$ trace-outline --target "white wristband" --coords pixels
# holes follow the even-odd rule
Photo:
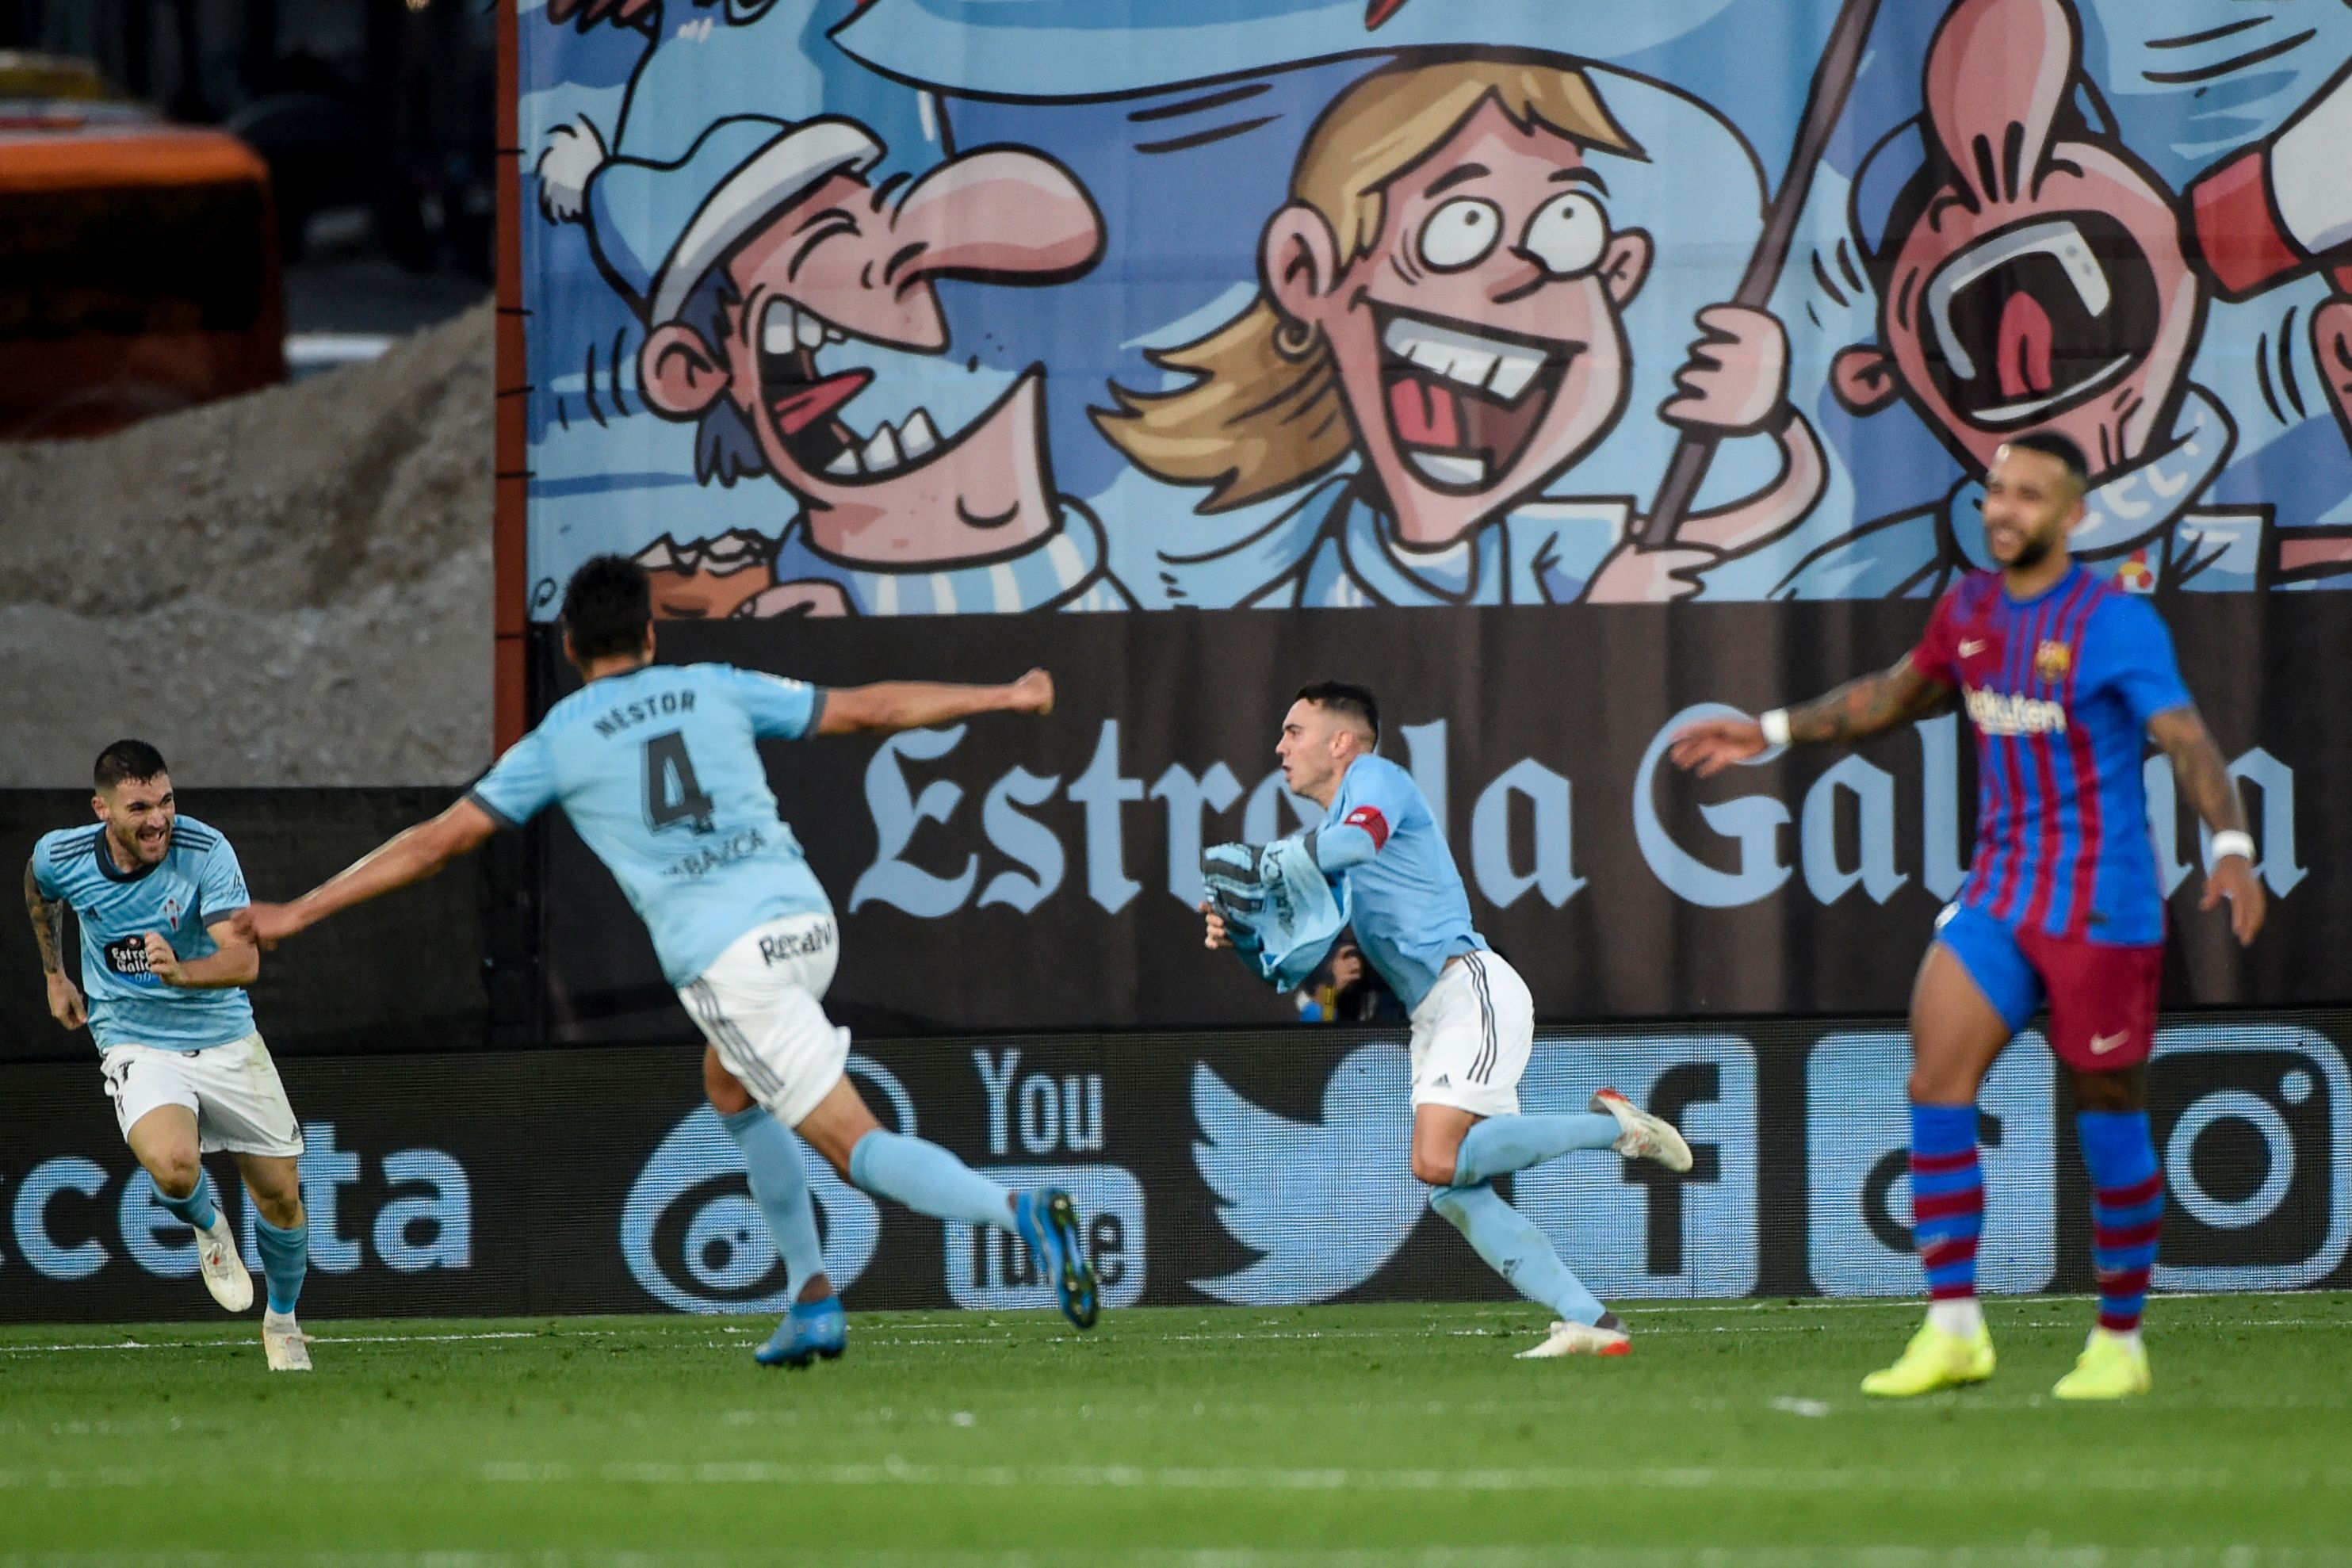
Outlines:
[[[2245,859],[2250,866],[2254,858],[2255,844],[2251,835],[2243,831],[2232,829],[2215,833],[2210,839],[2210,865],[2217,865],[2222,860],[2233,856]]]
[[[1783,708],[1771,710],[1759,716],[1759,722],[1764,738],[1770,746],[1788,746],[1791,742],[1789,710]]]

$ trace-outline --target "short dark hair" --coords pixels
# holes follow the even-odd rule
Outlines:
[[[93,767],[93,783],[99,790],[109,790],[126,781],[142,781],[166,773],[168,769],[163,757],[154,746],[138,739],[122,739],[110,743],[98,755]]]
[[[1363,686],[1334,680],[1326,680],[1304,686],[1296,694],[1295,700],[1304,700],[1341,715],[1360,721],[1370,728],[1375,745],[1379,739],[1381,727],[1378,699],[1370,689]]]
[[[574,572],[566,591],[560,616],[575,658],[584,660],[639,651],[652,617],[651,587],[644,568],[627,557],[609,553],[592,557]]]
[[[2070,478],[2078,487],[2086,489],[2090,487],[2087,459],[2081,447],[2070,437],[2053,431],[2035,431],[2016,437],[2003,444],[2010,447],[2046,455],[2061,462]]]

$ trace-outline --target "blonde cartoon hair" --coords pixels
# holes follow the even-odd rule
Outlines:
[[[1351,444],[1335,366],[1320,335],[1300,346],[1295,330],[1263,289],[1243,314],[1192,343],[1147,354],[1151,365],[1193,377],[1190,385],[1158,394],[1109,384],[1116,408],[1090,410],[1097,427],[1137,466],[1162,481],[1211,486],[1200,512],[1226,510],[1285,489],[1334,464]],[[1385,222],[1387,185],[1453,136],[1489,100],[1523,132],[1538,125],[1578,143],[1640,157],[1643,152],[1611,118],[1589,79],[1579,69],[1517,60],[1472,59],[1383,68],[1339,94],[1318,122],[1293,168],[1289,201],[1317,211],[1332,230],[1343,268],[1371,254]]]

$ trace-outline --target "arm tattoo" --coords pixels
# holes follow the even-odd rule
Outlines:
[[[1853,680],[1820,698],[1788,710],[1791,740],[1807,742],[1859,740],[1928,717],[1948,705],[1952,696],[1951,689],[1921,674],[1906,657],[1888,669]]]
[[[34,930],[45,973],[54,974],[61,971],[64,905],[63,900],[50,901],[41,894],[32,864],[28,861],[25,877],[25,890],[27,912]]]
[[[2247,829],[2242,802],[2219,749],[2193,706],[2158,714],[2149,723],[2149,734],[2168,756],[2185,795],[2207,826],[2214,831]]]

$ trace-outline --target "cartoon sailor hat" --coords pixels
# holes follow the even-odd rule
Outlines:
[[[837,172],[863,173],[880,160],[883,150],[865,129],[849,120],[824,116],[795,123],[761,115],[722,118],[703,132],[681,159],[667,163],[607,154],[600,134],[585,117],[554,128],[537,166],[541,210],[551,221],[583,223],[600,266],[626,294],[650,328],[673,320],[703,276],[765,220]]]

